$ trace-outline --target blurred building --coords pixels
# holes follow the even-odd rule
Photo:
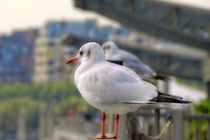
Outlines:
[[[56,40],[55,40],[48,38],[47,33],[43,30],[40,34],[36,41],[35,46],[36,46],[34,50],[34,74],[33,78],[34,82],[38,81],[42,81],[44,82],[49,81],[52,79],[58,78],[58,72],[56,71],[58,67],[59,64],[57,60],[59,55],[59,47],[55,44]]]
[[[55,21],[49,22],[40,30],[39,35],[37,39],[35,44],[34,61],[34,79],[33,77],[34,82],[47,82],[56,80],[61,79],[69,78],[69,74],[74,68],[66,65],[64,58],[68,58],[76,53],[80,46],[85,43],[89,41],[93,41],[102,42],[112,38],[118,39],[118,36],[127,36],[130,34],[130,30],[124,27],[101,26],[100,27],[95,19],[91,19],[83,21],[77,21],[63,22]],[[70,36],[68,46],[61,46],[60,41],[66,36]]]
[[[0,36],[0,82],[10,82],[8,83],[17,82],[31,82],[33,70],[33,53],[34,41],[38,34],[38,30],[34,29],[30,29],[28,30],[20,31],[16,31],[14,32],[10,35],[4,35]]]

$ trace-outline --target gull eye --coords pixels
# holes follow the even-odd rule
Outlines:
[[[109,46],[105,46],[104,49],[104,50],[108,50],[110,47]]]
[[[82,51],[81,50],[79,54],[82,56],[84,52]]]
[[[107,46],[107,49],[110,49],[110,46]]]

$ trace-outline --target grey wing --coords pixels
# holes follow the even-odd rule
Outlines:
[[[141,63],[140,59],[131,53],[123,50],[118,50],[118,52],[113,54],[106,54],[106,59],[112,60],[116,60],[126,62]]]
[[[123,61],[126,62],[140,63],[142,63],[140,59],[138,57],[131,53],[127,51],[121,50],[120,49],[119,55],[121,55]]]
[[[141,61],[138,57],[131,53],[123,50],[121,50],[118,57],[119,59],[121,55],[121,58],[124,62],[126,67],[130,68],[136,72],[137,73],[144,76],[155,76],[156,74],[154,70],[153,70],[147,65],[142,62]],[[117,59],[117,56],[116,57]]]
[[[141,75],[144,76],[148,77],[152,77],[156,75],[155,71],[153,71],[150,67],[145,64],[141,63],[130,63],[132,62],[128,63],[130,62],[124,64],[124,65],[129,68],[136,72],[136,73]]]
[[[125,67],[116,65],[110,63],[109,65],[98,66],[97,69],[91,70],[88,77],[85,78],[87,88],[85,89],[90,91],[88,92],[94,94],[100,98],[99,100],[103,101],[106,105],[106,103],[125,102],[136,100],[141,101],[147,101],[152,99],[152,98],[157,96],[156,87],[142,80],[134,72],[130,70]],[[99,91],[103,94],[98,93]]]

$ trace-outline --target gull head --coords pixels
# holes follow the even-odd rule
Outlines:
[[[106,42],[102,45],[103,51],[104,49],[105,54],[112,54],[116,53],[116,52],[118,49],[117,45],[112,41],[108,41]]]
[[[71,63],[78,62],[78,61],[82,63],[88,61],[105,61],[105,56],[103,50],[99,44],[95,42],[91,42],[84,44],[79,50],[77,56],[74,57],[70,59],[67,63],[67,64]]]

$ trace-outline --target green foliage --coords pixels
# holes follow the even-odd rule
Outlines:
[[[59,104],[55,107],[55,113],[58,114],[63,115],[67,115],[69,109],[72,108],[78,111],[79,112],[87,111],[89,108],[89,107],[86,101],[84,101],[84,99],[80,97],[76,96],[73,96],[69,98],[65,100],[64,100]]]
[[[200,132],[200,138],[198,139],[203,140],[207,140],[208,126],[208,125],[207,121],[191,121],[186,123],[189,125],[187,126],[188,134],[188,139],[193,140],[197,139],[195,137],[195,132],[198,131]],[[206,100],[208,99],[201,101],[199,104],[195,105],[195,109],[197,114],[210,114],[210,100]],[[198,130],[195,129],[197,128]],[[199,129],[198,127],[199,125]]]
[[[196,131],[199,131],[200,135],[199,140],[207,140],[207,136],[208,124],[206,122],[200,121],[199,122],[193,121],[189,121],[185,123],[187,124],[187,125],[187,129],[186,127],[188,133],[187,134],[187,138],[185,139],[190,140],[196,140],[196,136],[194,135],[196,135]]]
[[[1,90],[0,95],[0,119],[4,121],[0,125],[0,130],[12,130],[16,128],[18,111],[23,107],[26,109],[27,113],[27,125],[33,128],[33,127],[37,127],[38,117],[38,109],[39,105],[41,102],[45,102],[49,104],[51,104],[51,103],[56,105],[56,111],[60,114],[66,114],[68,111],[68,107],[75,107],[80,111],[85,108],[87,109],[88,107],[87,103],[81,98],[79,93],[73,81],[60,81],[59,82],[55,82],[39,84],[23,84],[19,83],[13,84],[1,84],[0,87]]]
[[[30,120],[36,119],[35,116],[35,115],[37,111],[37,106],[38,104],[32,100],[28,98],[15,98],[17,99],[12,99],[5,102],[1,102],[0,105],[0,116],[1,120],[0,129],[5,132],[7,131],[11,131],[12,129],[14,132],[17,126],[17,122],[19,115],[21,109],[24,109],[27,113],[27,124],[28,124],[32,121]],[[32,115],[29,115],[30,114]]]
[[[4,102],[4,101],[12,99],[17,98],[27,97],[37,101],[53,101],[51,100],[61,101],[72,95],[76,95],[79,94],[73,82],[71,81],[64,81],[60,82],[54,82],[42,84],[18,84],[20,83],[9,85],[11,84],[5,85],[0,85],[1,92],[0,93],[0,102]]]
[[[210,100],[204,100],[202,101],[198,104],[195,106],[196,112],[204,114],[210,114]]]
[[[37,106],[36,102],[35,102],[32,100],[28,98],[15,98],[17,99],[13,99],[6,101],[8,102],[4,102],[0,103],[0,116],[1,116],[8,113],[14,113],[16,114],[21,107],[28,107],[25,109],[29,109],[30,112],[30,109],[35,107]]]

